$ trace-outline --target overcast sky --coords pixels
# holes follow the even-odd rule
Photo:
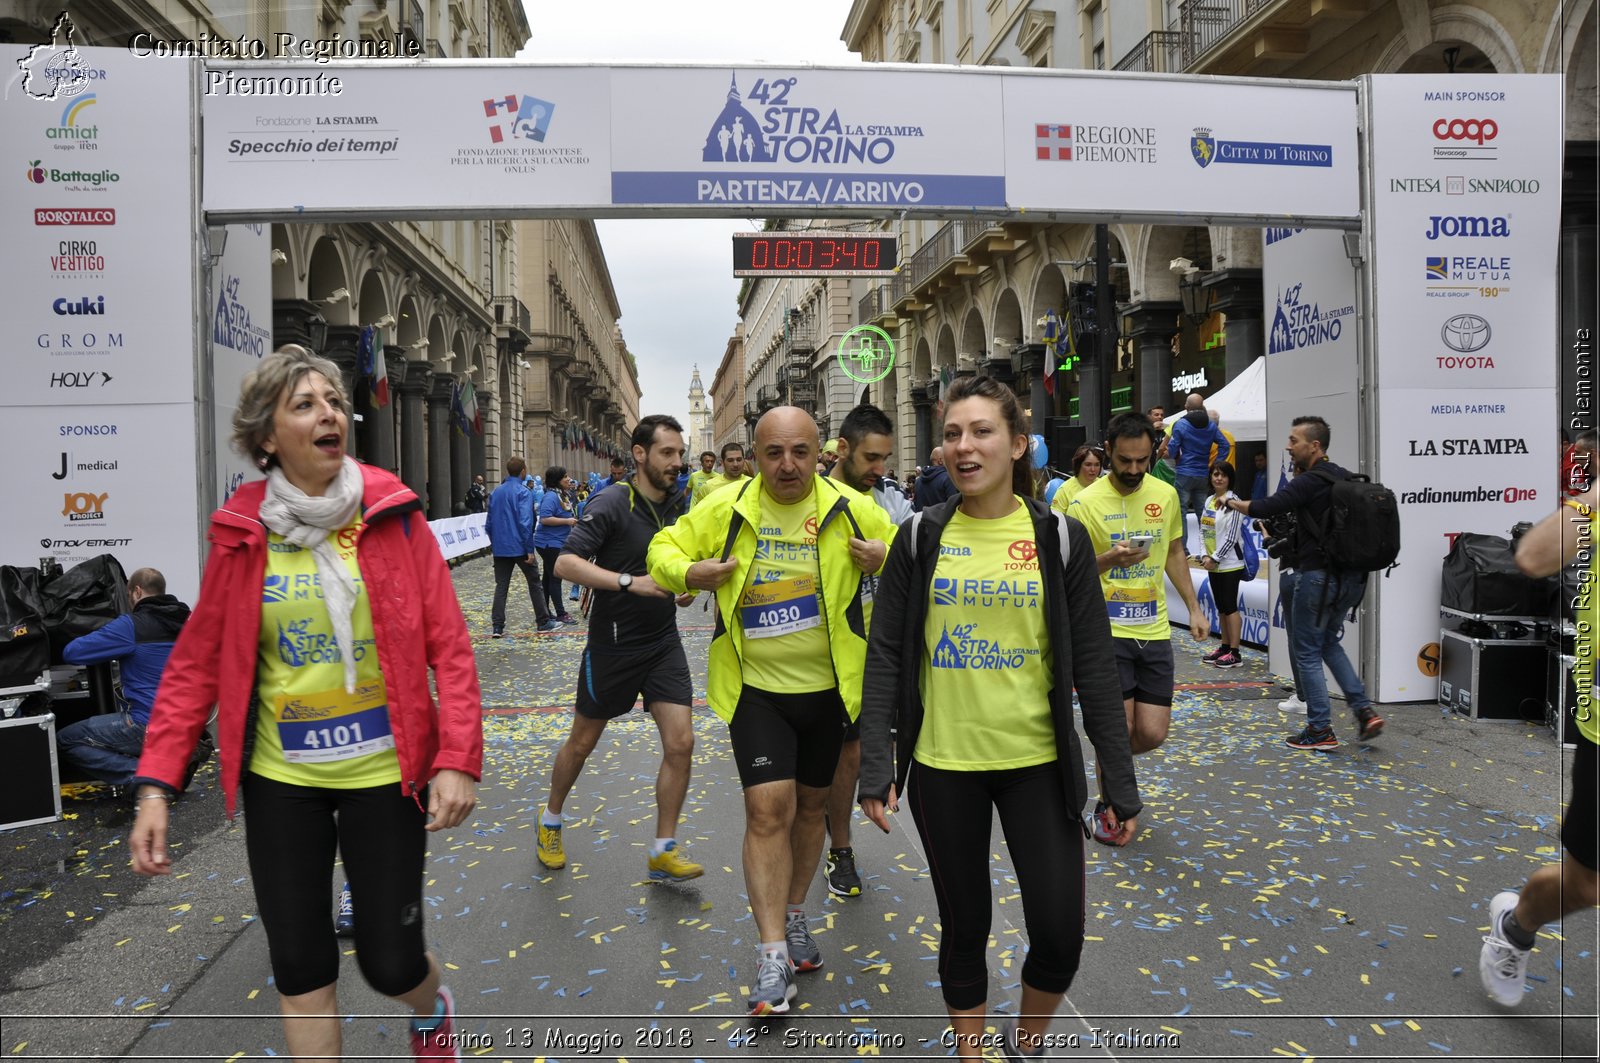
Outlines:
[[[687,422],[689,382],[696,363],[708,393],[737,317],[738,282],[731,274],[731,233],[753,228],[750,220],[639,220],[599,220],[598,229],[622,312],[621,327],[640,368],[641,414],[666,412]],[[603,62],[808,62],[843,65],[860,61],[840,40],[851,0],[819,0],[783,5],[742,0],[695,0],[691,4],[638,0],[593,0],[587,3],[524,0],[534,37],[518,58],[533,60],[591,60]]]

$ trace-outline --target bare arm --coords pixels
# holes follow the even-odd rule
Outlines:
[[[1585,548],[1593,550],[1596,545],[1590,532],[1590,514],[1596,505],[1600,485],[1591,487],[1579,498],[1564,500],[1557,510],[1543,519],[1520,539],[1516,552],[1516,562],[1524,574],[1534,577],[1553,575]]]
[[[619,590],[619,573],[602,567],[586,559],[570,553],[563,553],[556,560],[554,570],[558,578],[597,590],[608,591]],[[671,597],[672,592],[658,586],[647,573],[634,577],[629,593],[645,597]]]

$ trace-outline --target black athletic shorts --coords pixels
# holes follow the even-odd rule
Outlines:
[[[1211,572],[1208,577],[1211,590],[1219,615],[1228,616],[1238,612],[1238,597],[1243,574],[1243,569],[1226,572]]]
[[[581,659],[575,711],[586,718],[602,720],[615,719],[628,713],[642,695],[644,707],[660,702],[687,706],[691,704],[693,695],[691,676],[681,640],[673,636],[652,650],[622,653],[599,651],[587,646]]]
[[[837,768],[847,715],[837,689],[797,694],[772,693],[747,686],[742,692],[729,727],[731,745],[743,787],[787,779],[812,788],[829,788]]]
[[[1123,637],[1114,637],[1115,653],[1123,698],[1150,705],[1170,707],[1173,699],[1174,669],[1171,641],[1167,639],[1141,640]]]
[[[1600,779],[1597,775],[1597,761],[1600,757],[1600,748],[1580,734],[1577,738],[1571,780],[1571,794],[1561,830],[1561,841],[1566,851],[1575,860],[1592,871],[1600,870],[1600,865],[1597,861],[1597,834],[1600,830],[1600,822],[1597,818],[1597,806],[1600,802]]]

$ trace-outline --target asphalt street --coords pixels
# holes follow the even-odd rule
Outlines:
[[[1334,723],[1345,743],[1330,754],[1293,751],[1282,743],[1301,723],[1275,708],[1282,694],[1256,651],[1235,671],[1210,670],[1188,635],[1174,631],[1180,688],[1169,742],[1136,762],[1146,806],[1138,839],[1124,850],[1089,846],[1085,960],[1055,1027],[1058,1055],[1126,1059],[1425,1059],[1595,1058],[1597,1047],[1597,918],[1591,911],[1541,931],[1523,1005],[1505,1010],[1485,998],[1475,969],[1490,897],[1558,856],[1565,754],[1544,726],[1443,716],[1433,705],[1384,706],[1389,728],[1373,743],[1357,744],[1347,711],[1336,702]],[[646,877],[658,745],[652,721],[639,712],[609,728],[568,803],[567,869],[549,873],[535,859],[535,831],[552,761],[568,726],[584,629],[536,635],[528,599],[514,587],[506,640],[488,639],[492,571],[482,559],[455,570],[484,686],[486,760],[478,810],[464,826],[433,836],[424,892],[428,936],[458,1000],[464,1057],[492,1060],[702,1060],[760,1057],[923,1059],[948,1055],[936,964],[939,919],[915,828],[903,812],[887,837],[858,818],[853,836],[867,888],[858,899],[830,898],[819,877],[807,903],[826,966],[803,976],[791,1015],[752,1023],[743,1013],[757,946],[740,870],[742,804],[723,726],[703,704],[709,617],[698,603],[679,614],[697,684],[695,769],[680,837],[707,873],[689,884],[651,884]],[[224,820],[213,761],[174,811],[175,875],[141,880],[126,869],[127,810],[88,788],[75,788],[65,821],[0,833],[0,1054],[7,1058],[236,1060],[286,1056],[264,941],[245,867],[242,821]],[[347,1059],[409,1059],[404,1009],[365,988],[350,950],[340,979]],[[1008,851],[995,827],[990,1007],[1014,1012],[1026,934]]]

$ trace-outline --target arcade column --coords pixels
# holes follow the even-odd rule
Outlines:
[[[426,398],[434,375],[431,366],[427,362],[406,360],[400,373],[394,373],[394,364],[390,361],[391,382],[397,384],[400,396],[401,440],[400,445],[401,475],[404,482],[420,499],[427,500],[427,441],[424,412]]]
[[[459,506],[464,511],[466,490],[472,480],[471,465],[471,440],[476,437],[467,436],[453,424],[449,433],[450,445],[452,492],[447,501],[453,515]]]
[[[451,516],[451,503],[453,496],[451,462],[451,438],[453,431],[451,423],[450,408],[454,387],[454,378],[447,374],[434,374],[427,395],[428,417],[428,481],[425,502],[428,520],[436,520]]]
[[[1211,308],[1225,314],[1225,340],[1226,346],[1224,368],[1226,381],[1232,381],[1257,358],[1265,353],[1263,325],[1262,271],[1257,269],[1230,269],[1209,274],[1204,283],[1204,288],[1212,293]]]
[[[1155,405],[1166,407],[1171,403],[1172,339],[1178,331],[1182,305],[1176,302],[1147,301],[1130,305],[1124,309],[1122,317],[1124,337],[1132,342],[1136,351],[1137,411],[1144,411]]]
[[[396,382],[402,379],[404,372],[404,348],[390,345],[379,356],[384,358],[391,395],[389,404],[380,408],[373,403],[370,382],[362,382],[358,388],[357,409],[364,413],[357,433],[364,461],[388,471],[398,466],[395,444],[395,422]]]
[[[915,411],[916,437],[916,448],[913,464],[919,466],[927,462],[933,446],[933,408],[939,382],[935,379],[925,382],[913,382],[911,389],[911,398]]]

